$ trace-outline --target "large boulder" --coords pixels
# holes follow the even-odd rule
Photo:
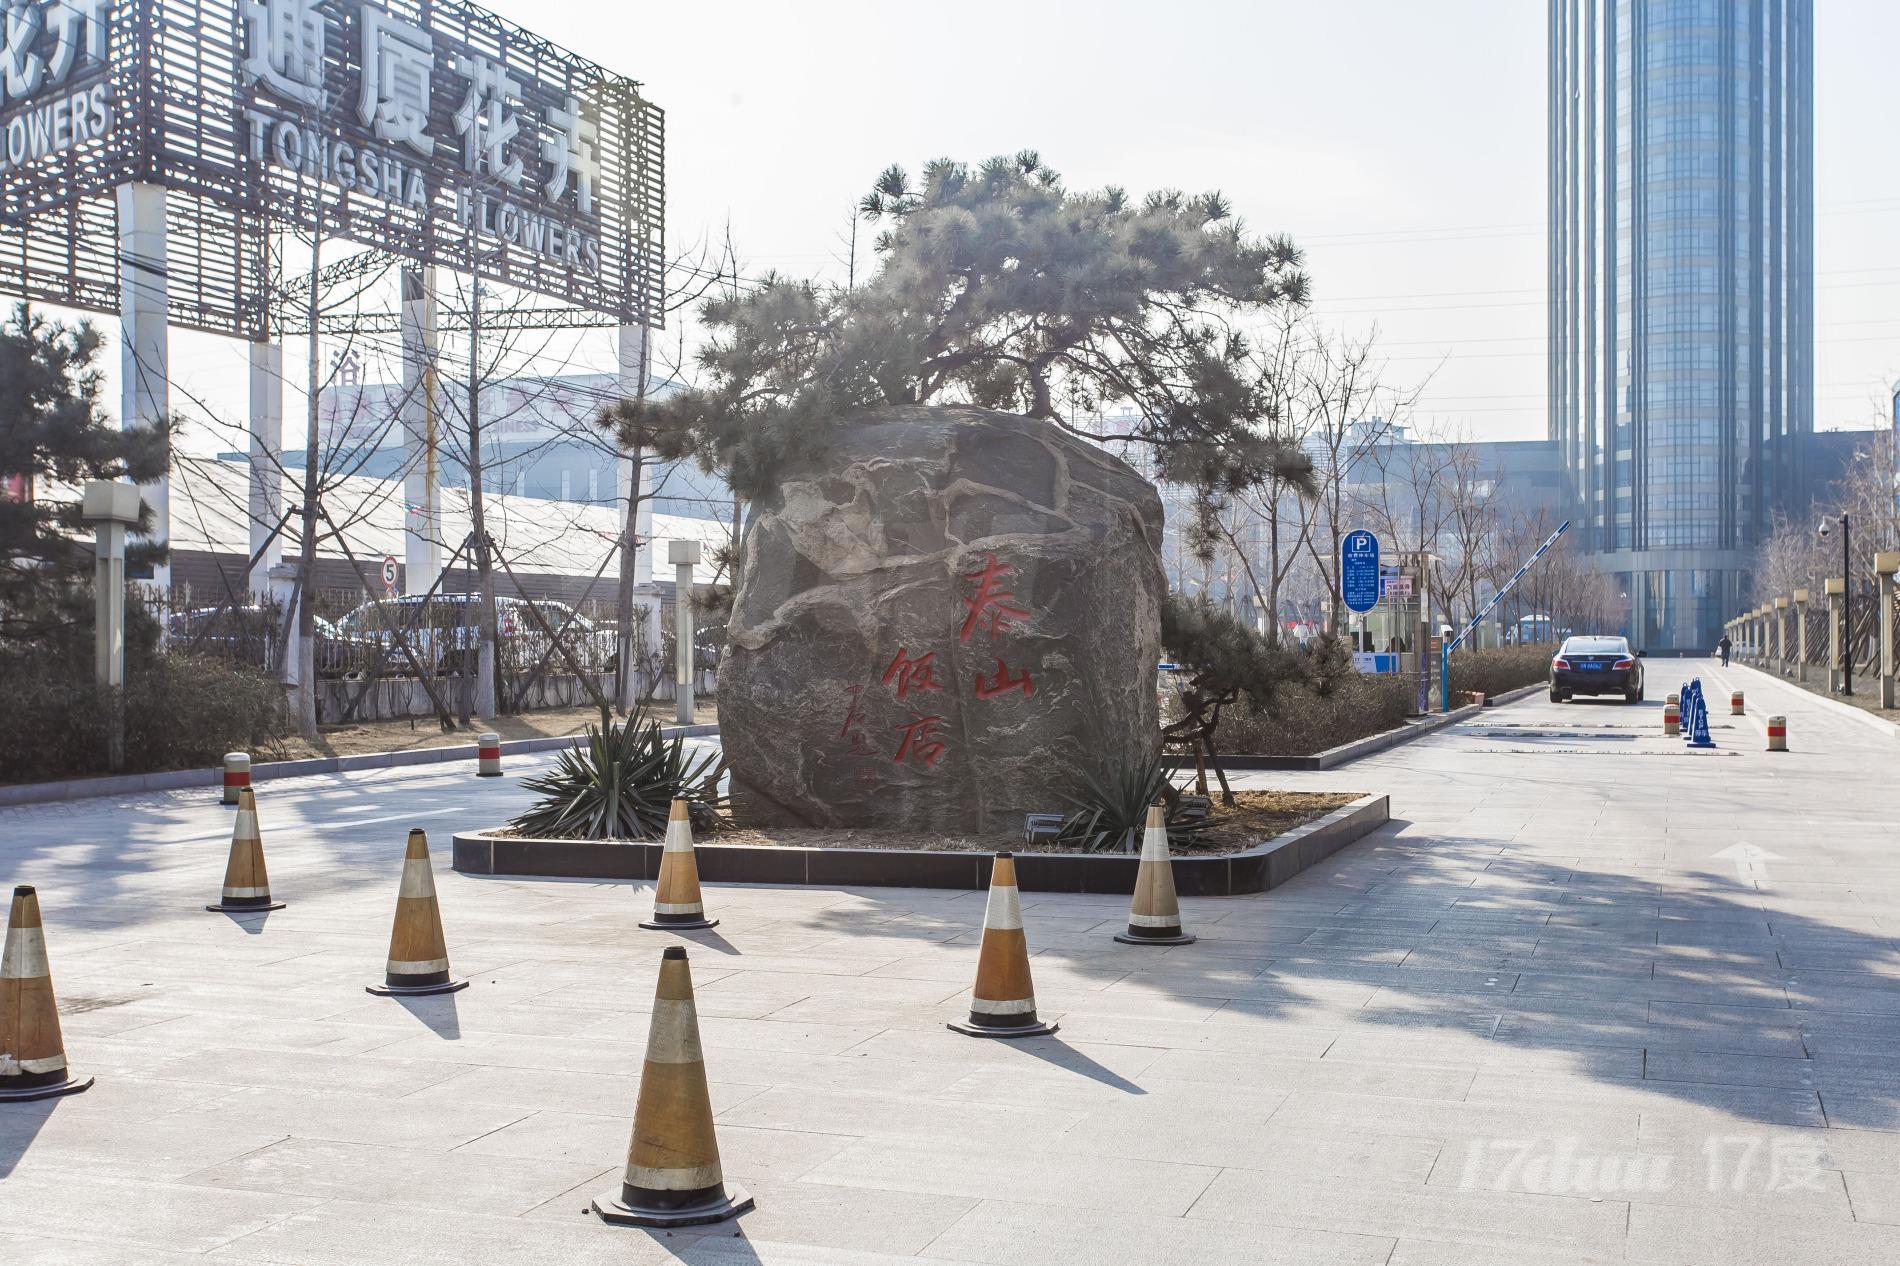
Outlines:
[[[821,458],[783,470],[775,491],[751,506],[717,688],[722,739],[732,772],[734,810],[742,821],[980,831],[1014,829],[1026,811],[1065,812],[1070,797],[1146,763],[1158,747],[1156,680],[1160,635],[1162,508],[1155,488],[1118,458],[1043,421],[970,407],[905,407],[869,412],[840,427]]]

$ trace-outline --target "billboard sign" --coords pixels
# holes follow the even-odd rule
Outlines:
[[[24,242],[1,241],[0,288],[82,308],[116,310],[114,191],[132,181],[165,186],[172,237],[192,239],[168,261],[175,323],[256,337],[266,323],[272,292],[271,230],[315,231],[377,248],[403,259],[468,272],[636,324],[657,324],[660,312],[663,117],[632,81],[460,0],[6,0],[0,14],[0,220]],[[75,268],[47,269],[34,256],[60,257],[81,238]]]

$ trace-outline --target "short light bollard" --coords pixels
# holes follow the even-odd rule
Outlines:
[[[489,732],[478,735],[478,777],[502,776],[500,737],[497,733]]]
[[[1744,692],[1737,690],[1731,693],[1731,715],[1738,716],[1745,715]]]
[[[1663,727],[1665,736],[1678,736],[1680,732],[1680,708],[1677,694],[1670,694],[1667,699],[1663,714]]]
[[[1788,751],[1787,740],[1786,717],[1774,716],[1767,720],[1767,751]]]
[[[221,803],[228,807],[236,807],[240,799],[240,793],[251,785],[251,759],[247,752],[229,752],[223,756],[223,787]]]

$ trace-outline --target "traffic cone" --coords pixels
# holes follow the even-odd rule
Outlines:
[[[686,948],[675,945],[664,948],[650,1023],[649,1037],[623,1181],[618,1191],[606,1190],[592,1200],[593,1211],[610,1224],[668,1227],[720,1222],[754,1207],[754,1199],[739,1186],[724,1183],[717,1145]]]
[[[676,798],[672,800],[656,887],[654,912],[651,920],[640,922],[643,929],[675,931],[709,929],[720,921],[706,919],[697,871],[693,840],[686,801]]]
[[[93,1077],[77,1078],[71,1073],[66,1060],[36,891],[31,885],[14,888],[4,948],[0,953],[0,1102],[34,1100],[85,1091],[95,1083]]]
[[[1121,943],[1171,945],[1192,943],[1196,937],[1183,932],[1174,882],[1163,808],[1152,804],[1148,810],[1141,854],[1126,934],[1115,934],[1114,939]]]
[[[383,985],[365,986],[370,994],[409,996],[449,993],[467,987],[468,980],[451,978],[426,835],[422,829],[410,829]]]
[[[972,1036],[1013,1038],[1053,1033],[1057,1025],[1038,1021],[1012,852],[1000,852],[994,859],[969,1022],[948,1022],[949,1029]]]
[[[257,913],[284,908],[284,903],[272,901],[262,845],[253,791],[246,787],[241,790],[220,902],[206,907],[209,911],[235,913]]]

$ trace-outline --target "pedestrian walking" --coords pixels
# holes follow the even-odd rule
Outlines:
[[[1728,667],[1730,663],[1732,644],[1731,638],[1725,633],[1718,644],[1722,666]]]

